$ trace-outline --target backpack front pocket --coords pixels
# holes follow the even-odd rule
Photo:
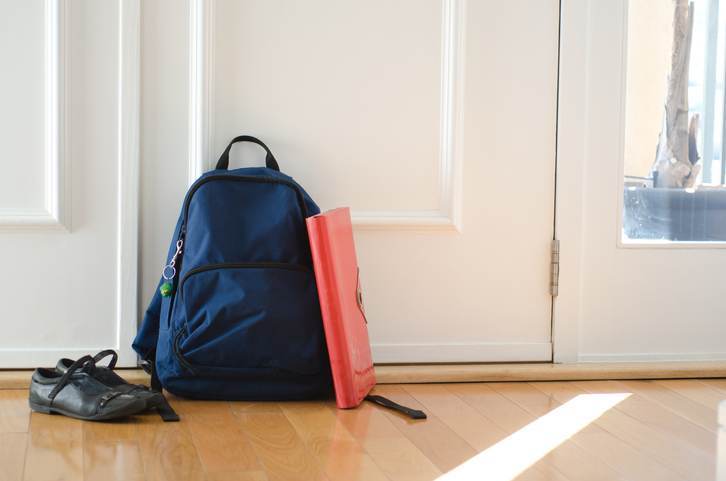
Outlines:
[[[174,352],[180,364],[192,372],[202,371],[233,374],[235,370],[246,370],[257,368],[271,368],[302,374],[316,374],[322,370],[321,359],[325,358],[322,324],[313,272],[307,267],[294,264],[255,262],[215,264],[198,267],[187,272],[181,280],[174,315]]]

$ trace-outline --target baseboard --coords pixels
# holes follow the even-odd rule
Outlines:
[[[682,362],[640,362],[618,363],[581,363],[563,364],[541,363],[493,364],[432,364],[410,365],[376,365],[376,374],[378,382],[382,384],[393,383],[427,383],[549,381],[597,380],[610,379],[655,379],[678,378],[717,378],[726,377],[726,361],[686,361]]]
[[[33,370],[0,370],[0,389],[24,389],[28,388]],[[133,384],[149,384],[149,377],[147,373],[141,369],[118,369],[117,371],[124,379]]]
[[[726,361],[686,361],[678,362],[583,363],[565,364],[537,363],[497,364],[440,364],[376,365],[376,378],[380,384],[423,383],[545,381],[563,381],[617,379],[719,378],[726,378]],[[24,389],[28,387],[32,370],[6,370],[0,372],[0,389]],[[124,369],[119,371],[122,376],[131,383],[148,384],[149,377],[142,369]]]
[[[371,347],[374,363],[379,364],[395,363],[402,364],[427,363],[461,363],[474,361],[480,363],[496,362],[500,363],[517,362],[549,362],[552,358],[552,343],[548,342],[516,343],[507,343],[374,343]]]
[[[611,354],[600,354],[596,353],[588,354],[580,354],[578,358],[580,362],[595,363],[607,363],[618,362],[622,363],[631,362],[657,362],[670,361],[679,362],[684,361],[688,362],[693,361],[726,361],[726,352],[694,353],[689,352],[683,353],[659,353],[633,353]]]
[[[120,352],[121,356],[117,365],[120,367],[130,367],[136,365],[136,355],[126,352],[126,356],[123,355],[125,351],[130,351],[130,347],[123,349],[119,349],[118,346],[105,346],[101,346],[70,349],[4,349],[0,348],[0,365],[4,369],[26,369],[31,366],[50,367],[55,366],[59,358],[67,358],[76,359],[84,355],[93,354],[106,349],[113,349]]]

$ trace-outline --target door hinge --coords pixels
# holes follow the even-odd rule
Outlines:
[[[558,297],[559,272],[559,266],[560,244],[559,240],[553,239],[551,247],[551,269],[550,288],[550,292],[552,297]]]

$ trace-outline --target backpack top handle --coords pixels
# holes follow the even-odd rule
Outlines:
[[[238,142],[248,142],[256,144],[262,147],[266,152],[266,167],[279,172],[279,166],[275,158],[269,148],[260,140],[251,136],[243,135],[234,138],[229,144],[221,155],[216,165],[215,169],[220,170],[227,170],[229,166],[229,155],[232,145]]]

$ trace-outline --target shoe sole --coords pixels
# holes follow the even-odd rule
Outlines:
[[[58,414],[77,419],[89,421],[102,421],[116,419],[140,413],[145,409],[145,404],[139,405],[130,404],[127,408],[111,413],[86,417],[57,408],[42,405],[29,401],[30,408],[34,411],[45,414]]]

